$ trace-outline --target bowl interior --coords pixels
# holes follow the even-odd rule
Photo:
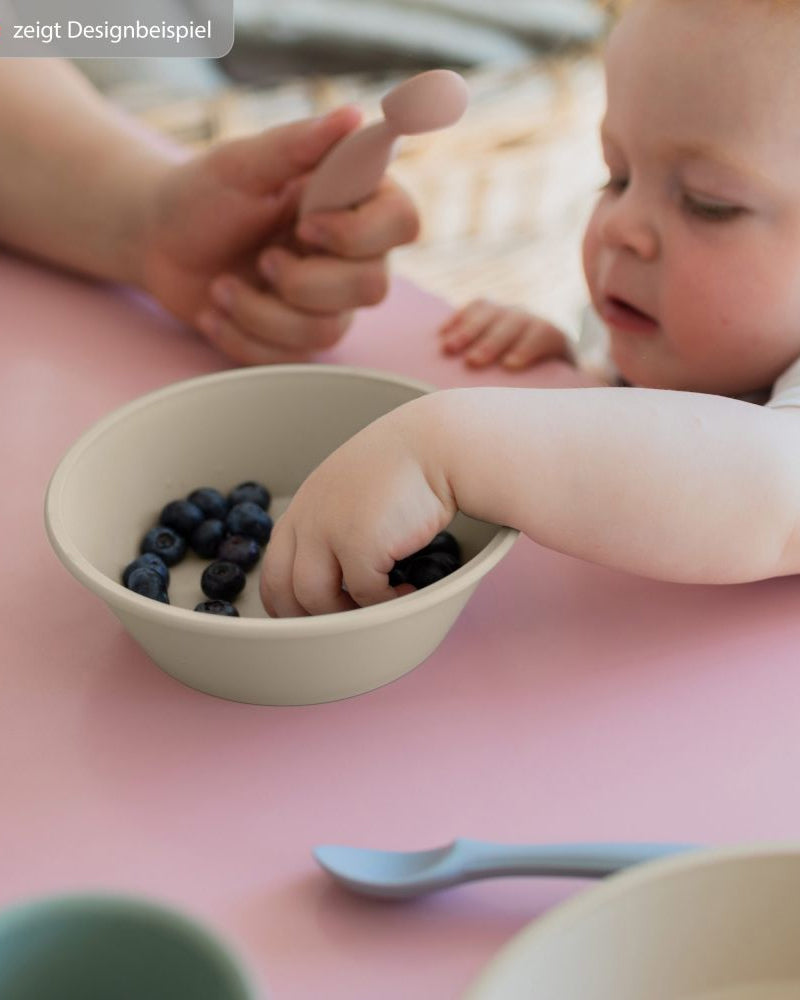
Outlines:
[[[273,492],[272,514],[279,515],[303,480],[328,454],[370,422],[427,390],[420,383],[348,369],[306,365],[240,370],[181,383],[131,403],[94,426],[68,454],[54,478],[54,490],[48,504],[51,531],[65,555],[85,576],[94,570],[118,583],[122,568],[137,555],[141,536],[155,524],[163,504],[201,486],[213,486],[225,492],[244,480],[259,479]],[[209,562],[191,554],[171,571],[170,598],[175,605],[191,608],[204,597],[198,584],[203,567]],[[463,546],[465,562],[475,556],[496,534],[499,528],[459,515],[451,528]],[[248,584],[237,603],[242,616],[265,616],[257,591],[258,568],[248,575]]]

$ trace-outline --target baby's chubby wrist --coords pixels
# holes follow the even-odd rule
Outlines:
[[[508,483],[521,474],[526,475],[528,451],[518,443],[526,438],[526,400],[533,394],[543,394],[527,388],[471,387],[443,390],[428,397],[426,457],[436,465],[438,475],[445,484],[454,508],[474,518],[511,525],[514,505]]]
[[[427,483],[445,507],[455,509],[455,499],[450,480],[453,469],[454,451],[462,446],[452,415],[455,390],[438,390],[424,395],[393,410],[380,421],[386,421],[408,450],[424,473]]]
[[[454,509],[463,509],[459,489],[465,474],[470,475],[470,454],[475,443],[472,434],[465,430],[464,417],[469,410],[474,389],[457,388],[436,391],[419,398],[401,409],[407,410],[408,434],[413,436],[416,452],[429,484],[445,505]]]

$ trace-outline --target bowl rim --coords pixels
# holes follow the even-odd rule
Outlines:
[[[680,875],[732,862],[747,862],[769,857],[800,861],[800,840],[776,841],[740,842],[724,845],[699,845],[678,854],[643,862],[604,878],[602,882],[555,906],[552,911],[525,924],[489,959],[469,986],[463,1000],[481,1000],[498,997],[496,992],[491,992],[501,977],[505,977],[511,969],[523,963],[531,950],[547,940],[569,932],[576,924],[585,920],[602,908],[649,884],[656,884]]]
[[[199,386],[260,377],[265,375],[300,374],[312,377],[365,378],[419,390],[424,394],[438,390],[436,386],[404,375],[354,366],[303,363],[297,364],[253,366],[222,371],[177,381],[144,394],[116,408],[90,425],[64,453],[51,476],[45,493],[44,512],[47,536],[59,559],[74,577],[110,605],[154,624],[184,626],[201,633],[226,634],[257,638],[344,632],[403,618],[433,606],[475,584],[506,555],[519,536],[518,529],[498,525],[495,535],[479,553],[443,580],[397,599],[348,611],[294,618],[238,618],[200,614],[190,609],[164,604],[134,593],[112,578],[101,572],[82,554],[72,540],[61,516],[59,500],[73,466],[84,451],[118,423],[155,402],[195,390]]]

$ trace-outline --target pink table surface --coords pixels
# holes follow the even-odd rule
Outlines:
[[[62,453],[91,422],[115,407],[159,385],[226,367],[210,348],[139,298],[6,257],[0,259],[0,392],[3,532],[0,608],[0,906],[33,895],[96,889],[144,893],[201,917],[231,942],[275,999],[324,998],[456,998],[501,944],[530,920],[586,884],[574,881],[510,879],[482,882],[401,906],[356,899],[335,888],[316,868],[309,851],[321,842],[401,848],[433,847],[458,836],[523,842],[623,839],[718,842],[799,837],[800,580],[716,588],[660,584],[584,563],[523,540],[481,586],[441,648],[410,675],[372,694],[309,708],[267,708],[228,703],[185,688],[156,668],[100,603],[67,574],[47,545],[41,507],[48,478]],[[387,303],[360,314],[352,333],[324,360],[394,370],[439,384],[494,382],[544,384],[558,375],[557,365],[523,378],[471,374],[438,354],[434,332],[447,304],[403,282],[396,282]]]

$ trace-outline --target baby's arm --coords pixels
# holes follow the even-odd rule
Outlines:
[[[445,353],[463,355],[465,361],[470,367],[483,368],[497,362],[509,370],[525,369],[551,358],[561,358],[572,361],[573,356],[568,337],[550,322],[521,308],[500,305],[485,299],[477,299],[453,314],[440,328],[441,344]]]
[[[464,443],[453,449],[446,474],[458,506],[474,516],[513,525],[543,545],[585,559],[658,579],[695,583],[734,583],[800,572],[800,467],[795,459],[800,445],[800,413],[772,410],[718,396],[661,390],[600,388],[573,390],[454,390],[442,407],[448,421],[447,435]]]
[[[284,614],[337,610],[349,605],[340,591],[342,579],[358,604],[371,604],[397,595],[385,578],[394,561],[413,552],[448,523],[457,508],[475,517],[516,527],[541,544],[577,557],[658,579],[694,583],[735,583],[800,572],[800,462],[800,413],[776,411],[717,396],[647,389],[477,389],[448,390],[423,397],[386,415],[342,447],[310,476],[279,523],[267,552],[262,591],[268,609]]]

